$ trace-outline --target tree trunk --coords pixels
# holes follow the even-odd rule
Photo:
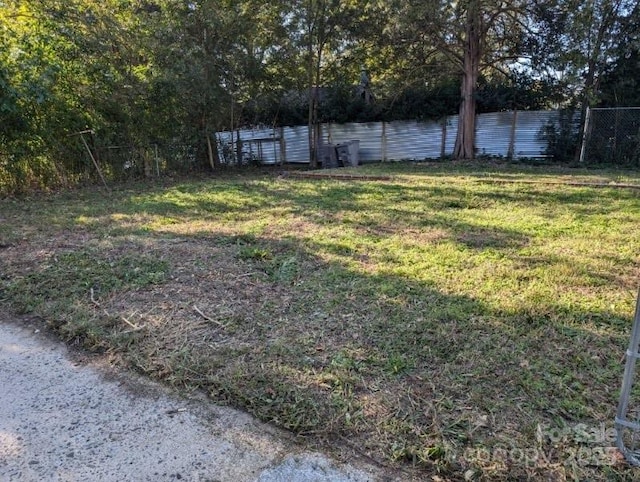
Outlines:
[[[209,161],[211,169],[215,171],[219,170],[220,166],[220,162],[219,155],[217,147],[217,142],[214,144],[211,140],[210,135],[207,131],[206,135],[207,147]]]
[[[313,168],[318,168],[318,127],[317,123],[318,99],[318,87],[311,86],[310,93],[308,127],[309,131],[309,145],[310,167]]]
[[[317,104],[318,86],[314,86],[315,75],[314,74],[314,68],[315,64],[313,42],[313,31],[310,18],[308,20],[309,26],[307,50],[308,59],[307,72],[309,104],[308,109],[308,131],[310,167],[314,169],[318,167],[316,125],[317,119]],[[313,5],[310,1],[307,7],[308,8],[307,15],[311,16]]]
[[[581,98],[580,121],[578,132],[578,140],[574,154],[574,162],[578,162],[581,160],[582,146],[585,140],[584,137],[587,113],[591,103],[594,93],[596,90],[596,80],[595,73],[596,65],[595,60],[590,59],[588,63],[588,70],[585,78],[584,89]]]
[[[480,14],[477,4],[474,0],[468,8],[466,25],[464,54],[463,59],[463,73],[461,85],[461,101],[459,111],[458,130],[453,155],[454,159],[475,159],[475,135],[476,101],[475,96],[479,74],[480,60],[481,56],[480,39],[481,35]]]
[[[593,43],[589,42],[592,49],[588,54],[587,72],[585,77],[584,88],[581,101],[581,113],[578,138],[574,159],[577,163],[580,160],[581,156],[587,112],[593,101],[599,86],[599,73],[602,73],[598,65],[602,61],[605,38],[614,31],[615,26],[620,24],[620,18],[619,16],[622,2],[618,1],[605,4],[605,11],[601,13],[600,22]],[[595,6],[593,2],[588,5],[593,16]]]

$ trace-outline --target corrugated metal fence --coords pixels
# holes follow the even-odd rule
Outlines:
[[[359,160],[363,162],[394,160],[421,160],[438,158],[452,154],[457,133],[458,115],[436,122],[405,121],[338,124],[322,124],[321,129],[323,143],[337,144],[353,140],[360,140]],[[540,135],[543,128],[550,123],[556,124],[558,120],[558,111],[512,111],[478,115],[476,126],[476,147],[478,155],[502,156],[520,158],[545,156],[547,145]],[[221,160],[226,163],[237,163],[239,151],[242,163],[252,162],[269,164],[282,163],[309,163],[309,143],[307,126],[277,128],[245,129],[232,132],[220,132],[216,134]],[[239,139],[241,150],[237,149]]]

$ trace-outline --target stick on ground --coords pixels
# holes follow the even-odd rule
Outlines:
[[[226,326],[222,323],[216,320],[211,318],[203,313],[196,305],[193,305],[193,309],[206,320],[216,324],[222,327]]]

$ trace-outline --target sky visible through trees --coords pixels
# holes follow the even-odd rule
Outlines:
[[[640,8],[638,0],[544,0],[526,1],[468,0],[460,2],[387,0],[305,0],[260,2],[252,0],[1,0],[0,11],[0,182],[25,182],[31,177],[50,175],[63,179],[80,153],[73,134],[90,128],[104,145],[146,145],[165,141],[193,145],[202,166],[215,168],[218,162],[210,147],[211,132],[254,125],[309,125],[310,146],[317,145],[317,123],[405,119],[438,119],[445,115],[460,113],[459,134],[454,152],[455,158],[473,158],[475,113],[516,109],[571,108],[582,114],[587,106],[640,105],[636,81],[640,70],[638,29]],[[361,70],[367,70],[374,101],[357,94]]]

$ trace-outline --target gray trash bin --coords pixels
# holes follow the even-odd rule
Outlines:
[[[319,147],[319,161],[323,169],[329,169],[333,168],[340,167],[340,163],[337,156],[336,151],[336,146],[332,144],[325,144]]]
[[[358,166],[359,162],[359,140],[353,140],[342,143],[336,145],[336,149],[339,161],[343,166],[347,167],[351,167]]]

